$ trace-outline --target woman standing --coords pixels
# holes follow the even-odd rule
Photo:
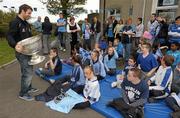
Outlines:
[[[74,46],[79,43],[78,38],[78,32],[81,31],[81,30],[78,24],[76,22],[75,24],[75,19],[76,18],[72,17],[71,16],[69,24],[67,26],[67,32],[70,33],[71,33],[71,43],[70,41],[71,49],[71,55],[74,50]]]
[[[122,31],[123,26],[124,28],[123,19],[120,19],[118,23],[114,29],[115,38],[117,38],[121,41],[120,31]]]
[[[44,18],[44,22],[42,23],[42,27],[43,33],[42,31],[43,35],[43,42],[42,40],[43,48],[43,54],[45,54],[45,55],[49,53],[49,38],[51,34],[52,28],[52,24],[51,24],[49,19],[47,16]]]

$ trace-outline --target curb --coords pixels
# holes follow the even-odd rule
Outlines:
[[[2,65],[1,67],[0,65],[0,69],[4,68],[11,64],[15,63],[17,60],[18,59],[15,59],[7,63]]]

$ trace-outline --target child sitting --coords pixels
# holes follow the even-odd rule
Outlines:
[[[143,73],[142,78],[143,78],[145,79],[153,76],[158,66],[158,63],[156,59],[152,53],[150,53],[151,45],[148,43],[144,43],[141,48],[142,50],[142,54],[139,54],[138,56],[137,63],[139,67],[142,71]]]
[[[133,68],[128,71],[128,73],[127,78],[125,78],[121,85],[122,89],[122,98],[118,98],[113,100],[113,101],[108,104],[108,106],[110,106],[116,109],[126,118],[143,118],[143,110],[142,108],[147,101],[149,93],[149,91],[147,83],[145,80],[141,80],[141,71],[137,68]]]
[[[171,96],[167,97],[165,101],[166,101],[166,104],[174,111],[170,114],[171,118],[180,118],[180,91],[178,94],[174,93],[171,94]]]
[[[117,77],[117,81],[112,83],[111,85],[112,87],[116,87],[117,86],[119,88],[121,88],[121,84],[125,75],[127,75],[129,70],[133,68],[136,68],[137,64],[136,66],[136,59],[132,56],[131,55],[128,61],[128,64],[125,66],[124,71],[123,71],[119,74],[117,74],[116,79]]]
[[[62,70],[62,64],[60,59],[58,55],[58,49],[56,48],[51,48],[50,50],[49,59],[50,60],[45,63],[45,68],[41,68],[37,69],[40,71],[40,77],[43,78],[46,76],[50,76],[57,75],[61,74]]]
[[[175,60],[172,66],[173,67],[173,71],[174,70],[176,66],[180,61],[180,55],[179,44],[177,43],[171,43],[171,50],[168,51],[167,54],[173,56]]]
[[[72,62],[74,66],[73,70],[72,71],[71,75],[68,75],[63,78],[61,78],[53,83],[50,87],[49,86],[45,92],[41,94],[36,96],[35,99],[37,101],[39,101],[48,102],[52,100],[62,92],[62,90],[68,90],[70,88],[76,92],[78,93],[82,93],[85,83],[85,80],[83,71],[80,64],[81,62],[81,60],[79,56],[77,55],[78,56],[73,56],[72,58]]]
[[[115,75],[116,73],[116,59],[118,59],[118,55],[116,51],[113,47],[109,47],[108,49],[108,53],[104,58],[104,64],[106,71],[107,74],[110,75]]]
[[[174,78],[173,82],[172,83],[172,92],[174,93],[171,93],[171,96],[167,97],[165,101],[166,101],[167,105],[174,111],[171,113],[171,117],[174,118],[179,118],[180,116],[180,63],[179,63],[176,68],[175,70],[174,77],[176,77],[178,78]]]
[[[124,57],[124,55],[125,53],[123,44],[121,42],[120,43],[118,39],[115,39],[114,42],[115,50],[117,51],[118,55],[119,58]]]
[[[85,98],[85,102],[76,104],[74,107],[74,109],[83,109],[87,107],[90,107],[90,105],[98,101],[100,97],[100,89],[99,84],[97,78],[93,73],[93,71],[92,67],[88,66],[86,66],[84,70],[84,74],[86,78],[85,86],[83,90],[83,95]]]
[[[91,61],[90,62],[94,72],[95,76],[97,76],[97,79],[100,80],[104,79],[106,75],[106,74],[105,70],[104,65],[100,59],[99,58],[99,52],[96,50],[94,50],[91,54]]]
[[[93,51],[98,51],[99,55],[99,60],[102,61],[103,61],[103,57],[105,53],[103,50],[102,51],[98,43],[95,43],[95,46]]]
[[[154,55],[155,57],[158,61],[159,63],[161,59],[166,53],[168,48],[167,46],[161,46],[160,48],[159,46]]]
[[[136,61],[135,57],[131,55],[129,59],[128,58],[128,63],[125,67],[124,70],[126,75],[127,75],[129,70],[132,68],[133,68],[137,67],[136,62]]]
[[[161,65],[154,76],[150,78],[150,80],[148,81],[150,93],[149,95],[150,99],[150,103],[155,97],[155,99],[164,98],[168,96],[170,94],[171,90],[171,85],[173,76],[173,72],[171,66],[174,60],[174,58],[172,56],[166,55],[161,59]]]
[[[77,55],[79,55],[81,58],[81,63],[83,68],[86,66],[90,65],[91,53],[83,48],[82,47],[80,44],[76,44],[75,47],[75,49],[74,49]]]

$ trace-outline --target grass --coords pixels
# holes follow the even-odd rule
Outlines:
[[[14,59],[15,59],[14,49],[9,46],[6,40],[7,39],[2,38],[4,39],[0,39],[0,66],[2,66],[2,65],[7,63],[13,60]]]

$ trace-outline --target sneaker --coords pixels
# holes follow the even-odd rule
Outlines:
[[[32,88],[27,92],[30,93],[34,93],[39,91],[39,89],[33,88]]]
[[[23,96],[19,96],[19,98],[27,101],[33,101],[35,99],[33,97],[28,94],[24,94]]]

